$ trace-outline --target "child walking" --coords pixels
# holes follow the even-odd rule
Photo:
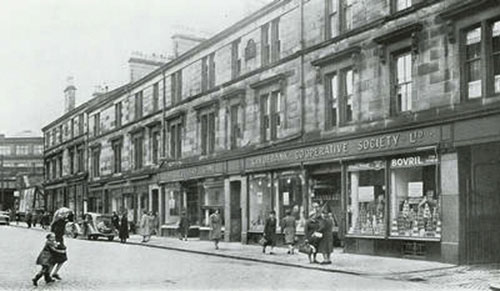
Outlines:
[[[43,276],[46,283],[54,282],[50,275],[50,270],[54,264],[53,257],[54,253],[65,252],[62,250],[57,249],[57,244],[55,240],[55,233],[50,233],[46,235],[46,242],[44,247],[40,253],[37,259],[36,264],[42,266],[42,269],[35,276],[32,280],[34,286],[38,286],[38,280]]]

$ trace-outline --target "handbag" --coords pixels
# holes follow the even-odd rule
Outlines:
[[[268,242],[266,238],[265,237],[261,237],[260,241],[259,239],[259,244],[263,246]]]
[[[314,237],[318,238],[322,238],[323,236],[324,235],[320,232],[315,232],[311,235]]]

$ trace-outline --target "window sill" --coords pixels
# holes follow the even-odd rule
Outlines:
[[[436,242],[440,242],[441,240],[441,238],[429,237],[410,237],[400,236],[402,237],[396,236],[390,236],[392,237],[388,237],[388,239],[393,240],[399,240],[418,241],[423,241]]]
[[[384,236],[366,235],[347,234],[346,234],[345,237],[348,238],[365,239],[378,239],[382,240],[387,238]]]

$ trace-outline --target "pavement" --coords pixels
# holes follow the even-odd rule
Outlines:
[[[331,257],[333,264],[329,265],[310,264],[306,255],[299,253],[288,256],[286,248],[275,248],[273,255],[262,253],[262,248],[258,245],[246,245],[239,243],[233,243],[220,242],[219,250],[215,250],[213,242],[191,238],[186,241],[182,241],[176,238],[160,237],[153,236],[149,242],[142,243],[142,237],[138,235],[132,235],[127,244],[146,247],[192,253],[255,262],[313,270],[325,272],[338,273],[411,282],[421,282],[427,285],[438,287],[449,286],[455,289],[482,290],[488,290],[497,286],[496,278],[500,278],[500,265],[460,266],[449,264],[419,260],[374,256],[344,253],[341,249],[335,249]],[[317,259],[322,260],[319,254]]]
[[[106,240],[66,239],[68,258],[59,273],[62,280],[47,284],[40,279],[38,288],[33,286],[31,280],[41,267],[35,265],[35,261],[44,244],[46,232],[17,227],[0,227],[0,290],[47,290],[51,291],[94,290],[256,290],[397,290],[413,291],[433,290],[433,286],[427,286],[419,282],[400,281],[338,273],[324,272],[315,270],[214,256],[153,247],[147,247],[133,243],[127,244],[113,243]],[[196,241],[190,241],[186,244],[196,244]]]

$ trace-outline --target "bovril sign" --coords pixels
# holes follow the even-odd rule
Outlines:
[[[391,159],[391,168],[404,168],[422,166],[436,164],[437,160],[436,156],[432,155],[430,155],[425,157],[419,156],[415,156],[396,158]]]

